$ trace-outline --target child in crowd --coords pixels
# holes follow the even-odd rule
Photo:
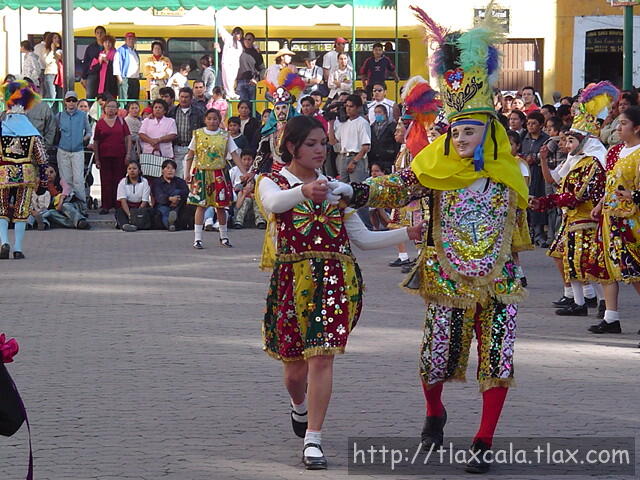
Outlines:
[[[129,153],[129,159],[138,161],[140,149],[139,138],[139,132],[141,124],[140,116],[140,105],[136,102],[127,103],[127,116],[125,117],[125,121],[129,129],[131,136],[131,150]]]
[[[261,114],[261,125],[264,126],[268,121],[272,110],[268,108],[267,108],[263,110]]]
[[[234,228],[239,229],[244,228],[245,217],[248,211],[252,209],[254,214],[256,227],[262,229],[266,229],[266,221],[262,215],[254,198],[255,188],[255,180],[251,179],[243,183],[241,179],[250,169],[253,163],[255,156],[255,152],[248,149],[244,149],[241,154],[240,165],[232,168],[230,174],[233,184],[234,192],[237,196],[235,205],[237,209],[234,219]]]
[[[151,116],[152,116],[153,112],[152,107],[148,106],[142,110],[141,120],[143,121]]]
[[[188,85],[188,75],[190,71],[190,65],[185,63],[180,66],[179,71],[175,73],[171,76],[167,82],[167,86],[173,89],[176,98],[178,97],[180,89]]]
[[[228,105],[227,101],[223,97],[223,93],[221,87],[214,87],[211,98],[207,104],[207,109],[215,109],[219,111],[222,117],[222,123],[223,127],[226,126],[227,115],[228,111]]]
[[[28,225],[32,228],[37,224],[37,229],[42,230],[49,229],[50,225],[48,221],[45,217],[50,204],[51,204],[51,194],[46,188],[42,188],[35,191],[31,199],[30,214],[27,221]]]
[[[205,209],[210,206],[215,208],[219,225],[220,243],[221,247],[232,247],[228,238],[225,208],[230,206],[233,199],[233,193],[226,161],[227,153],[230,153],[235,163],[239,164],[240,160],[237,147],[226,131],[220,128],[222,117],[219,111],[213,108],[206,111],[204,120],[205,127],[194,131],[186,158],[187,162],[187,176],[186,180],[190,185],[190,192],[187,203],[196,206],[194,226],[194,248],[203,250],[202,237]]]
[[[381,208],[369,208],[369,214],[371,222],[373,226],[375,231],[381,231],[388,230],[387,226],[391,220],[389,215],[385,209]],[[374,178],[388,174],[389,172],[385,172],[381,166],[377,163],[373,163],[370,168],[370,178]]]
[[[240,150],[244,150],[249,146],[248,142],[246,138],[241,132],[241,119],[237,116],[231,116],[228,121],[228,125],[227,129],[231,138],[233,139],[236,145]]]

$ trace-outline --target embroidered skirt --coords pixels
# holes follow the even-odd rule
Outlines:
[[[188,204],[203,207],[208,207],[221,208],[230,206],[233,200],[233,192],[228,172],[226,169],[212,170],[203,170],[197,169],[194,174],[190,186],[190,191],[187,202]]]
[[[288,262],[276,261],[269,288],[266,311],[263,323],[264,350],[272,357],[285,361],[296,361],[319,355],[332,355],[344,352],[350,332],[357,322],[361,311],[363,283],[359,268],[355,262],[329,258],[312,258]]]

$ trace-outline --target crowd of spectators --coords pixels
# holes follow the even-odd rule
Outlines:
[[[291,63],[296,54],[284,46],[272,57],[274,64],[265,65],[254,34],[236,26],[230,31],[218,23],[218,34],[224,46],[216,45],[222,55],[220,72],[215,71],[212,54],[199,58],[200,78],[189,80],[190,64],[181,64],[176,71],[160,40],[152,42],[150,55],[143,57],[137,53],[135,32],[126,33],[123,45],[115,49],[115,40],[102,26],[95,27],[95,40],[86,48],[81,76],[88,100],[80,99],[74,91],[61,93],[63,66],[60,34],[47,32],[42,42],[34,47],[28,40],[21,43],[23,62],[22,73],[46,99],[62,98],[61,108],[52,103],[39,104],[27,113],[35,127],[40,131],[51,153],[52,174],[64,204],[73,202],[82,218],[66,208],[50,206],[59,213],[32,224],[40,226],[52,224],[84,228],[88,208],[99,208],[101,214],[115,213],[118,226],[127,231],[155,227],[173,230],[192,227],[194,211],[186,203],[188,188],[185,156],[195,130],[204,127],[205,112],[212,107],[221,113],[222,123],[242,155],[240,162],[229,161],[236,203],[229,225],[242,228],[252,212],[255,226],[264,227],[264,222],[253,200],[253,183],[240,180],[250,167],[261,138],[261,128],[272,114],[270,108],[256,113],[256,85],[263,79],[276,84],[283,68],[299,74],[306,87],[297,102],[297,114],[319,118],[329,136],[325,173],[349,181],[362,181],[371,175],[390,172],[401,146],[397,134],[402,108],[387,96],[387,82],[399,80],[396,68],[381,42],[372,44],[372,53],[355,72],[345,38],[336,37],[333,49],[318,57],[315,50],[308,51],[300,68]],[[534,88],[528,85],[515,92],[495,92],[495,112],[507,130],[517,135],[517,153],[529,170],[530,196],[539,197],[554,192],[556,186],[546,181],[540,168],[540,156],[548,156],[550,168],[559,165],[565,158],[564,135],[571,125],[576,98],[553,93],[553,103],[543,104]],[[559,220],[557,211],[527,213],[533,241],[544,248],[553,240]],[[618,115],[630,106],[639,104],[637,92],[625,92],[602,121],[601,140],[606,146],[617,144]],[[88,196],[91,176],[86,167],[92,157],[100,172],[100,204]],[[373,224],[365,212],[359,212],[369,227],[385,228],[384,212],[375,212]],[[152,174],[146,171],[145,154],[164,158]],[[216,213],[209,211],[205,214],[207,231],[215,227]],[[146,79],[147,99],[140,101],[141,77]],[[45,199],[40,197],[33,207],[39,213]],[[363,89],[355,89],[355,76],[362,80]],[[114,99],[129,100],[119,104]]]

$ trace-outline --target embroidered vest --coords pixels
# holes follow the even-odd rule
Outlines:
[[[228,134],[225,130],[220,129],[213,134],[208,134],[201,128],[194,132],[196,145],[195,154],[195,161],[194,168],[202,170],[220,170],[226,168],[226,157],[228,141]]]

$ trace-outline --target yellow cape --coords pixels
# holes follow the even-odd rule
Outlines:
[[[484,169],[480,171],[475,171],[472,158],[461,158],[451,144],[449,154],[445,156],[445,143],[448,136],[442,135],[419,152],[411,163],[411,167],[421,184],[428,188],[445,191],[458,189],[467,187],[480,178],[489,178],[498,183],[503,183],[518,194],[518,208],[527,209],[529,192],[524,178],[520,170],[518,159],[511,155],[511,146],[505,129],[498,121],[494,121],[495,129],[495,136],[498,148],[497,159],[494,159],[494,144],[489,131],[486,137],[484,147]],[[485,114],[464,115],[464,118],[470,118],[486,122],[488,118]]]

